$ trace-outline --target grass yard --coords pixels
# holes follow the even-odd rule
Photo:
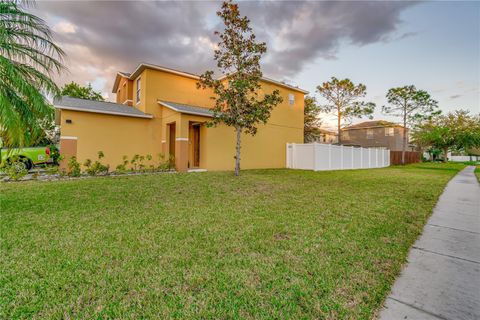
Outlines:
[[[460,164],[422,164],[381,169],[325,172],[277,170],[260,170],[244,171],[238,180],[229,173],[172,174],[89,179],[54,182],[9,183],[0,185],[1,244],[0,277],[0,319],[114,318],[119,319],[161,318],[258,319],[370,319],[376,314],[406,259],[409,248],[418,236],[444,186],[464,166]]]

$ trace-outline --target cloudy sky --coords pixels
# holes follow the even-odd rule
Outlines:
[[[390,87],[412,84],[431,93],[444,111],[462,108],[480,113],[480,3],[455,1],[448,2],[352,1],[309,2],[293,1],[240,1],[241,13],[248,16],[259,39],[267,43],[268,52],[262,62],[264,75],[299,86],[314,94],[316,86],[333,76],[349,78],[356,83],[361,82],[367,86],[368,99],[380,106],[386,103],[385,94]],[[197,1],[159,2],[147,1],[39,1],[33,11],[48,22],[54,31],[57,40],[68,55],[67,64],[69,71],[59,79],[60,84],[74,80],[83,84],[90,83],[114,101],[111,89],[116,71],[130,72],[142,61],[195,73],[200,73],[213,67],[213,48],[218,40],[213,34],[213,30],[222,30],[215,13],[219,6],[219,2]],[[375,118],[390,118],[381,114],[379,107]],[[327,118],[324,124],[331,125]]]

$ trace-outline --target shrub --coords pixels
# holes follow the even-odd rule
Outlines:
[[[157,169],[160,171],[167,171],[173,168],[174,168],[174,157],[173,155],[169,155],[167,160],[164,159],[166,158],[165,154],[159,153],[161,154],[158,154],[159,161],[159,165]]]
[[[48,147],[50,151],[50,157],[55,165],[58,165],[61,160],[62,160],[63,156],[61,156],[61,155],[58,148],[55,144],[50,144]]]
[[[139,162],[138,160],[139,165],[138,169],[140,172],[144,172],[145,170],[145,163],[144,165],[145,156],[139,156],[138,158]]]
[[[122,159],[123,160],[121,164],[117,165],[116,170],[114,170],[118,173],[126,173],[127,171],[127,167],[129,163],[128,158],[125,154]]]
[[[155,171],[155,167],[153,163],[152,164],[152,159],[153,159],[152,155],[148,154],[147,154],[145,158],[146,158],[146,160],[150,163],[148,167],[148,171],[154,172]]]
[[[84,163],[86,173],[92,176],[98,175],[101,174],[107,174],[109,170],[109,166],[107,165],[103,165],[99,160],[100,160],[104,157],[104,153],[100,150],[98,153],[98,160],[94,162],[92,163],[91,159],[86,159]]]
[[[24,177],[24,176],[28,174],[28,170],[26,169],[26,165],[22,165],[20,164],[24,163],[29,160],[27,160],[18,156],[13,156],[8,160],[10,161],[5,161],[1,168],[4,173],[12,180],[17,181]]]
[[[135,154],[130,162],[131,166],[132,164],[131,170],[133,171],[137,171],[137,167],[138,161],[140,157],[138,154]]]
[[[67,175],[71,177],[79,177],[81,174],[81,169],[80,164],[77,160],[76,156],[72,156],[68,161],[67,166],[68,168]]]

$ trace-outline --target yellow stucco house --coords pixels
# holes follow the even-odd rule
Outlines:
[[[53,102],[57,112],[57,121],[60,125],[60,149],[66,158],[75,155],[80,163],[88,159],[96,159],[97,151],[103,151],[105,155],[104,162],[114,168],[121,163],[124,155],[131,158],[134,154],[155,156],[159,154],[173,155],[177,170],[183,172],[196,169],[217,170],[231,170],[234,166],[235,140],[233,129],[224,125],[208,128],[204,124],[213,116],[209,108],[213,107],[212,91],[197,88],[198,75],[188,73],[154,65],[142,63],[131,73],[118,72],[112,89],[116,96],[116,103],[94,101],[64,97]],[[245,135],[242,139],[242,169],[265,168],[285,168],[286,143],[303,143],[304,97],[307,91],[267,78],[261,78],[261,90],[267,93],[279,88],[284,101],[272,111],[271,117],[266,125],[260,125],[256,136]]]

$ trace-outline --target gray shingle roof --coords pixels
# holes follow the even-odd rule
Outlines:
[[[206,108],[195,106],[164,101],[159,101],[157,102],[161,105],[171,109],[178,112],[187,114],[198,115],[208,117],[213,117],[213,112],[210,110]]]
[[[359,129],[369,128],[378,127],[389,127],[400,126],[398,124],[384,120],[375,120],[371,121],[366,121],[352,125],[343,128],[342,130]]]
[[[124,116],[146,118],[152,118],[152,116],[144,113],[137,109],[126,105],[109,102],[105,102],[82,99],[64,96],[54,100],[53,105],[54,103],[55,108],[61,109],[88,112],[117,115]]]

